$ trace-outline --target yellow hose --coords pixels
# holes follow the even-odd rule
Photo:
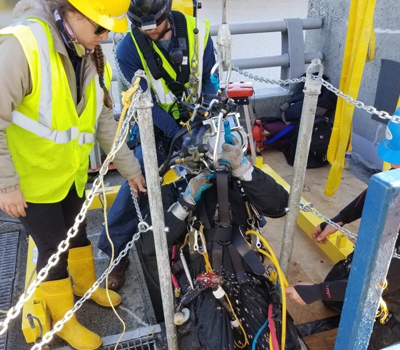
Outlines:
[[[254,235],[259,238],[262,243],[268,250],[269,254],[260,248],[258,251],[269,258],[270,258],[274,265],[278,273],[279,280],[281,285],[282,309],[282,328],[281,345],[281,349],[283,350],[285,349],[286,333],[286,310],[287,308],[286,303],[286,299],[285,288],[289,285],[280,267],[279,262],[270,245],[261,234],[253,230],[246,231],[246,235],[250,235],[250,234]]]

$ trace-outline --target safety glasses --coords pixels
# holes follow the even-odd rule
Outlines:
[[[101,35],[105,33],[111,31],[99,25],[93,21],[89,19],[89,21],[93,24],[95,28],[94,33],[96,35]]]

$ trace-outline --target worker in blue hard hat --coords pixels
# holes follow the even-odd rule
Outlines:
[[[302,305],[310,304],[318,300],[322,300],[326,307],[330,308],[338,312],[341,312],[346,291],[347,284],[353,257],[353,252],[346,259],[339,262],[334,266],[327,276],[323,283],[316,284],[305,282],[301,282],[290,286],[286,288],[286,293],[288,297]],[[400,123],[389,121],[386,131],[386,137],[379,145],[377,150],[380,158],[391,165],[391,169],[395,169],[400,168]],[[393,258],[390,265],[387,276],[387,286],[383,292],[382,296],[388,306],[389,311],[398,309],[400,305],[400,259]],[[374,328],[369,345],[369,349],[380,349],[385,346],[389,345],[400,338],[400,314],[394,313],[390,325],[390,329],[378,329],[382,326],[380,322],[375,322]],[[367,188],[360,195],[344,208],[331,220],[341,226],[352,222],[361,218],[366,196]],[[322,221],[312,232],[312,237],[317,243],[326,244],[328,240],[327,237],[337,231],[337,228]],[[398,236],[395,246],[398,253],[400,249],[400,239]],[[400,116],[400,106],[393,115]]]
[[[392,168],[396,168],[400,167],[400,123],[396,123],[390,120],[386,129],[386,138],[379,145],[377,151],[380,158],[386,162],[391,164]],[[396,110],[395,115],[400,116],[400,107]]]

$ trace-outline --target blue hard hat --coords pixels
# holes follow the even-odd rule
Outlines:
[[[400,124],[389,121],[387,126],[385,139],[379,145],[377,150],[380,158],[384,161],[393,164],[400,165]],[[394,115],[400,116],[400,107],[395,111]]]

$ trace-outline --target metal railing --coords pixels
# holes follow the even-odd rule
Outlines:
[[[276,32],[281,32],[282,48],[281,55],[265,56],[248,58],[234,59],[231,62],[240,69],[252,69],[274,67],[282,67],[281,72],[281,79],[290,79],[298,77],[305,73],[305,64],[311,63],[312,59],[317,58],[323,61],[323,56],[322,52],[305,52],[305,48],[303,30],[313,30],[322,28],[324,21],[320,18],[308,18],[304,19],[294,18],[280,20],[251,22],[241,22],[229,23],[229,27],[232,35],[241,35]],[[210,36],[216,36],[220,24],[214,23],[210,25]],[[110,33],[109,39],[103,40],[103,44],[114,43],[114,35],[122,36],[117,33]],[[113,81],[117,81],[118,72],[115,68],[113,71]]]

